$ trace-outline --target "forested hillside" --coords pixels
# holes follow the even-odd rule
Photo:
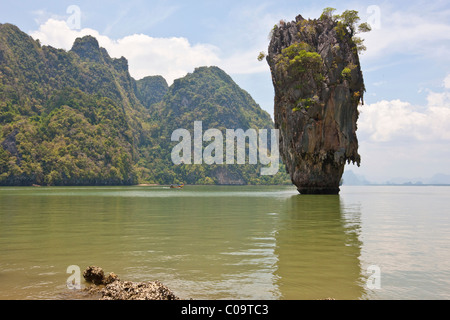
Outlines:
[[[188,129],[193,137],[194,121],[202,121],[203,130],[214,128],[221,130],[225,135],[225,129],[266,129],[273,128],[273,123],[269,114],[260,108],[247,92],[241,89],[224,71],[217,67],[198,67],[191,73],[180,79],[175,80],[159,103],[154,104],[149,108],[154,124],[152,128],[154,136],[159,138],[157,144],[149,145],[141,150],[143,156],[140,161],[140,166],[146,168],[144,176],[151,181],[166,183],[173,181],[188,183],[215,184],[272,184],[287,183],[289,180],[284,168],[280,167],[280,173],[273,176],[260,176],[261,165],[246,164],[242,165],[233,164],[209,165],[183,164],[178,166],[171,165],[170,151],[175,143],[171,141],[171,135],[174,130],[181,128]]]
[[[176,80],[170,88],[162,76],[150,76],[137,81],[130,76],[127,61],[124,57],[117,59],[111,58],[92,36],[87,36],[76,40],[71,50],[67,51],[44,46],[11,24],[0,24],[0,185],[130,185],[140,183],[169,184],[179,182],[197,184],[201,183],[232,184],[265,183],[284,183],[288,180],[283,168],[276,176],[260,176],[258,165],[173,165],[169,154],[175,143],[170,140],[171,131],[177,128],[191,129],[194,121],[203,121],[204,128],[272,128],[273,124],[269,115],[260,108],[246,92],[239,88],[225,72],[215,67],[202,67],[183,78]]]

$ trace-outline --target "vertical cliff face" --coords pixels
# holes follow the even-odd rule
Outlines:
[[[365,89],[356,46],[350,31],[337,21],[326,16],[313,20],[307,20],[299,15],[294,22],[283,23],[273,28],[267,59],[271,71],[275,94],[274,118],[276,127],[280,133],[280,153],[293,182],[300,193],[311,194],[337,194],[346,161],[360,164],[360,156],[358,152],[358,142],[356,134],[358,113],[357,106],[362,100]]]

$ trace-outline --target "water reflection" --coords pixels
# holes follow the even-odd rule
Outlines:
[[[361,279],[359,231],[361,227],[359,208],[343,204],[339,196],[317,196],[299,195],[294,191],[277,187],[202,187],[198,186],[181,191],[158,188],[78,188],[2,189],[0,193],[0,275],[4,275],[0,289],[0,298],[58,298],[65,288],[67,266],[75,264],[82,268],[94,264],[103,267],[107,273],[113,271],[123,279],[137,281],[160,280],[182,297],[198,299],[320,299],[331,297],[338,299],[357,299],[363,296],[363,284]]]
[[[360,212],[351,208],[344,208],[339,196],[329,195],[296,195],[287,199],[284,207],[284,211],[280,216],[276,240],[276,248],[275,253],[278,258],[276,274],[278,279],[276,283],[281,295],[281,299],[322,299],[330,297],[337,299],[358,299],[362,297],[364,290],[359,259],[361,251],[361,243],[359,239],[360,221]]]

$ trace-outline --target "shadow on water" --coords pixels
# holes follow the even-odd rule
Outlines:
[[[278,257],[276,273],[278,277],[277,285],[281,295],[281,299],[323,299],[327,298],[342,299],[360,299],[364,294],[364,281],[362,280],[360,263],[361,243],[359,239],[360,221],[360,211],[344,208],[339,196],[331,195],[295,195],[286,200],[283,212],[280,216],[276,238],[276,248],[275,253]]]

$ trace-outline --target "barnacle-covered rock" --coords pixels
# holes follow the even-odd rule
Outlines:
[[[179,298],[167,287],[158,281],[139,282],[125,281],[114,281],[101,290],[102,295],[101,300],[179,300]]]
[[[98,285],[103,284],[104,278],[104,272],[102,268],[95,266],[89,266],[84,270],[83,275],[86,281],[91,282],[94,284]]]
[[[88,266],[83,273],[84,278],[89,282],[91,282],[96,286],[90,286],[85,289],[85,291],[91,294],[101,294],[100,300],[180,300],[169,288],[158,281],[137,282],[127,281],[122,281],[115,273],[111,272],[108,276],[104,277],[104,272],[102,268],[95,266]]]
[[[115,282],[113,281],[117,281],[120,280],[118,276],[114,273],[112,271],[109,275],[104,278],[103,282],[105,285]]]

